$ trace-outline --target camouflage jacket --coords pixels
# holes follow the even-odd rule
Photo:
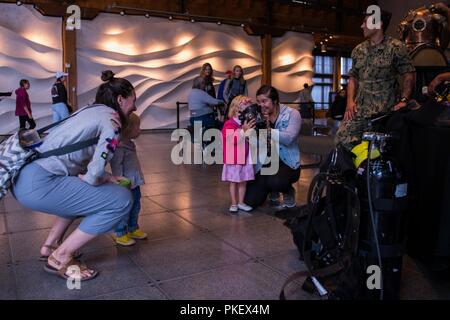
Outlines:
[[[382,42],[378,45],[372,46],[368,40],[360,44],[353,50],[352,55],[353,64],[351,69],[349,75],[358,81],[358,86],[356,94],[356,102],[358,109],[358,116],[363,117],[369,117],[374,114],[386,111],[399,102],[398,91],[398,77],[406,73],[416,72],[405,45],[400,41],[389,36],[385,36]]]

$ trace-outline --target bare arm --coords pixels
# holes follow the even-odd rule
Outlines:
[[[402,100],[404,98],[408,99],[411,97],[413,89],[415,84],[416,78],[416,74],[412,72],[402,74],[401,79],[402,88],[401,91],[401,96]],[[393,107],[394,112],[395,111],[407,106],[407,102],[403,101],[401,101]]]
[[[403,85],[402,88],[402,93],[401,97],[403,98],[404,97],[409,99],[411,97],[414,87],[416,79],[416,74],[414,73],[407,73],[403,75],[401,80]]]
[[[450,81],[450,72],[446,73],[444,73],[437,76],[429,85],[429,93],[435,93],[435,90],[437,86],[443,82],[448,81]]]
[[[434,5],[434,6],[437,10],[440,13],[445,14],[445,16],[447,19],[447,29],[449,33],[450,31],[450,9],[445,3],[441,2]]]
[[[344,120],[349,120],[353,119],[357,111],[357,106],[355,101],[357,88],[358,88],[358,81],[355,77],[350,77],[348,84],[347,91],[347,105]]]

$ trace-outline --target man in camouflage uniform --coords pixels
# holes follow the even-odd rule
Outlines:
[[[383,12],[381,19],[381,29],[370,29],[367,22],[370,17],[366,17],[361,27],[367,40],[356,47],[352,53],[353,66],[349,73],[350,77],[348,88],[347,106],[344,118],[336,135],[336,143],[340,143],[349,150],[361,142],[362,135],[368,128],[368,119],[373,115],[392,109],[396,110],[405,106],[412,92],[415,81],[415,69],[412,63],[405,45],[401,42],[386,35],[385,32],[389,24],[391,14]],[[399,97],[399,81],[402,85]]]

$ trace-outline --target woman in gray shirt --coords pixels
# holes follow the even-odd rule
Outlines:
[[[22,169],[13,187],[13,194],[20,203],[31,210],[43,212],[58,216],[40,253],[48,258],[44,268],[47,272],[58,275],[66,279],[70,277],[83,281],[92,279],[98,274],[96,270],[89,268],[74,258],[79,249],[98,235],[111,231],[130,211],[133,203],[132,196],[129,190],[117,184],[117,179],[105,171],[105,166],[111,159],[118,145],[122,125],[126,123],[129,114],[136,110],[135,103],[136,98],[134,88],[127,79],[115,78],[111,70],[102,74],[103,83],[98,89],[94,106],[89,106],[81,110],[51,131],[38,149],[39,152],[44,152],[89,139],[99,138],[97,145],[68,154],[36,160]],[[74,231],[60,244],[59,243],[72,221],[80,217],[84,217],[78,228]],[[73,270],[79,271],[74,274]]]
[[[194,79],[193,87],[188,96],[188,104],[190,112],[190,123],[193,128],[195,122],[200,122],[202,127],[206,128],[210,128],[215,127],[215,122],[214,107],[223,104],[222,100],[216,99],[212,97],[207,93],[203,89],[205,85],[203,77],[198,77]]]

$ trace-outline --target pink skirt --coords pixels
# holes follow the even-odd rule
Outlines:
[[[222,181],[232,182],[237,183],[246,181],[250,181],[254,180],[254,172],[253,165],[251,164],[242,165],[224,164],[223,167],[222,177]]]

